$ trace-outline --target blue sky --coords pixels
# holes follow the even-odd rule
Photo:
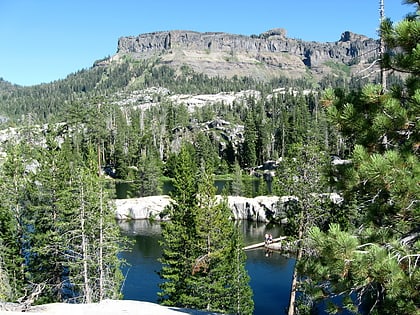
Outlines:
[[[306,40],[334,42],[339,39],[342,32],[348,30],[376,38],[379,21],[379,0],[222,0],[187,0],[183,1],[169,0],[0,0],[0,77],[10,82],[22,85],[31,85],[61,79],[74,72],[91,67],[95,60],[115,54],[119,36],[133,36],[143,33],[167,30],[219,31],[245,35],[258,34],[273,28],[286,28],[288,37]],[[397,22],[414,9],[410,6],[403,5],[401,0],[385,0],[385,15]]]

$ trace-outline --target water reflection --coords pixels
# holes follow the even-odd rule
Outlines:
[[[134,235],[136,235],[160,237],[161,233],[161,226],[159,223],[148,221],[150,220],[133,220],[129,221],[119,221],[118,224],[121,230],[124,234],[129,236]]]
[[[119,222],[119,225],[124,234],[134,241],[131,251],[121,253],[121,256],[127,261],[129,265],[124,267],[122,271],[125,276],[124,284],[122,292],[126,300],[138,300],[152,302],[157,302],[158,283],[161,281],[157,273],[162,266],[157,260],[161,255],[161,250],[159,244],[161,237],[161,229],[160,224],[151,223],[147,220],[137,220],[128,222]]]
[[[159,223],[152,223],[146,220],[139,220],[127,222],[119,222],[119,226],[125,235],[134,240],[132,251],[120,253],[130,265],[123,268],[123,272],[126,276],[123,288],[124,299],[157,302],[158,285],[161,281],[157,273],[161,267],[157,259],[161,256],[161,250],[159,244],[161,237],[161,227]],[[294,259],[286,257],[277,252],[267,253],[264,248],[247,251],[247,260],[246,267],[251,278],[250,283],[254,293],[255,310],[253,314],[283,314],[288,304],[290,286],[294,263]],[[243,234],[245,245],[264,241],[264,235],[269,232],[275,237],[282,235],[279,226],[254,222],[238,221],[238,228]]]

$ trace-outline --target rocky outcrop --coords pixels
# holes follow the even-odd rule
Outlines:
[[[171,200],[169,196],[164,195],[162,196],[155,196],[139,198],[121,199],[115,200],[116,210],[116,217],[118,220],[131,219],[135,220],[148,219],[163,220],[169,218],[162,215],[162,212],[165,207],[170,204]],[[236,220],[250,220],[262,222],[267,222],[277,214],[279,210],[276,203],[281,199],[279,197],[271,196],[261,196],[253,198],[249,198],[237,196],[228,196],[228,204],[232,211],[233,215]],[[287,202],[287,199],[282,198],[283,202]],[[216,197],[221,200],[221,195]]]
[[[238,72],[241,68],[246,72],[254,72],[252,65],[259,66],[260,71],[280,71],[302,73],[308,68],[315,71],[326,72],[329,62],[339,63],[349,65],[364,64],[376,56],[377,52],[378,42],[365,36],[352,33],[347,31],[343,33],[338,41],[323,43],[305,41],[286,37],[286,31],[282,29],[274,29],[258,35],[248,36],[215,32],[208,32],[204,33],[180,30],[158,32],[143,34],[133,37],[121,37],[118,42],[117,55],[124,54],[129,54],[136,58],[146,58],[158,54],[166,64],[188,64],[195,70],[204,72],[211,76],[223,74],[227,76],[233,71],[232,63]]]
[[[163,210],[166,206],[170,204],[171,200],[169,196],[165,195],[159,196],[154,196],[138,198],[120,199],[115,199],[116,213],[116,219],[120,220],[131,219],[135,220],[148,219],[154,219],[159,220],[164,219],[160,215]]]
[[[118,220],[131,219],[135,220],[148,219],[164,220],[169,218],[160,215],[165,207],[170,204],[171,200],[169,196],[164,195],[162,196],[153,196],[140,198],[120,199],[115,200],[116,210],[116,217]],[[228,202],[229,206],[232,210],[233,216],[238,220],[243,220],[241,219],[267,222],[269,217],[276,213],[276,204],[278,200],[278,197],[261,197],[251,198],[228,196]],[[219,200],[222,198],[218,195]]]
[[[236,220],[248,220],[262,222],[268,222],[276,216],[281,209],[277,206],[280,198],[276,196],[259,196],[254,198],[250,198],[237,196],[228,196],[228,205],[232,211],[233,215]]]
[[[259,196],[254,198],[250,198],[238,196],[228,196],[228,203],[233,215],[236,220],[248,220],[262,222],[268,222],[274,218],[284,217],[284,210],[290,203],[295,201],[297,197],[289,196],[284,196],[280,197],[274,196]],[[128,219],[137,220],[148,219],[161,220],[170,219],[161,212],[165,207],[170,204],[171,200],[169,196],[164,195],[162,196],[155,196],[139,198],[123,199],[119,199],[115,200],[116,210],[116,217],[119,221]],[[343,200],[336,194],[328,194],[327,198],[336,203],[339,203]],[[217,196],[218,200],[222,200],[222,196]]]

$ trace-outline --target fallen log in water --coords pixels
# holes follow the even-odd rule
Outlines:
[[[276,245],[276,250],[279,250],[281,244],[275,244],[275,243],[280,241],[286,239],[286,237],[280,237],[278,238],[274,238],[271,243],[267,244],[265,243],[267,242],[262,242],[250,245],[244,247],[243,250],[248,250],[257,248],[262,247],[266,247],[271,249],[275,249],[269,246]]]

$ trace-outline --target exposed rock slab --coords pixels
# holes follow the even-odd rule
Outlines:
[[[189,309],[184,309],[173,307],[167,307],[157,304],[148,302],[128,300],[105,300],[99,303],[81,304],[55,303],[37,306],[24,313],[24,314],[41,315],[104,315],[134,315],[138,314],[147,315],[172,315],[185,313],[186,314],[200,315],[209,314],[216,314]],[[0,315],[12,315],[23,314],[22,312],[8,311],[0,311]]]
[[[119,220],[133,219],[134,220],[149,219],[153,219],[160,220],[159,214],[161,213],[166,206],[170,204],[171,200],[170,196],[164,195],[154,196],[138,198],[120,199],[115,199],[116,211],[116,218]]]
[[[262,222],[268,222],[277,214],[278,210],[277,204],[280,198],[276,196],[259,196],[254,198],[250,198],[237,196],[228,196],[228,204],[236,220],[248,220]]]
[[[285,203],[291,200],[287,197],[267,196],[259,196],[254,198],[250,198],[237,196],[228,196],[228,203],[233,215],[236,220],[249,220],[263,222],[268,222],[281,211],[277,205],[279,200]],[[155,196],[139,198],[121,199],[115,200],[116,210],[116,219],[121,220],[130,219],[134,220],[153,219],[157,220],[168,219],[167,217],[161,217],[160,215],[164,208],[171,203],[171,199],[169,196],[164,195],[160,196]],[[221,195],[216,197],[221,200]]]
[[[160,220],[168,218],[159,216],[164,208],[171,203],[171,199],[169,196],[163,195],[161,196],[154,196],[139,198],[119,199],[115,200],[116,210],[116,217],[118,220],[131,219],[135,220],[150,219]],[[249,198],[236,196],[228,196],[228,204],[232,211],[233,215],[236,220],[250,220],[264,222],[268,222],[270,217],[271,217],[277,213],[277,203],[280,197],[272,196],[261,196],[253,198]],[[218,199],[221,200],[222,196],[218,196]]]
[[[283,212],[289,203],[298,200],[293,196],[259,196],[252,198],[237,196],[228,196],[228,204],[235,220],[248,220],[260,222],[268,222],[273,218],[283,217]],[[116,219],[121,220],[143,220],[148,219],[161,220],[170,219],[162,214],[163,209],[171,203],[171,198],[165,194],[158,196],[154,196],[138,198],[120,199],[115,199],[116,213]],[[334,203],[338,204],[343,201],[342,197],[334,192],[330,194],[319,194],[329,199]],[[216,196],[218,200],[222,200],[222,196]]]

